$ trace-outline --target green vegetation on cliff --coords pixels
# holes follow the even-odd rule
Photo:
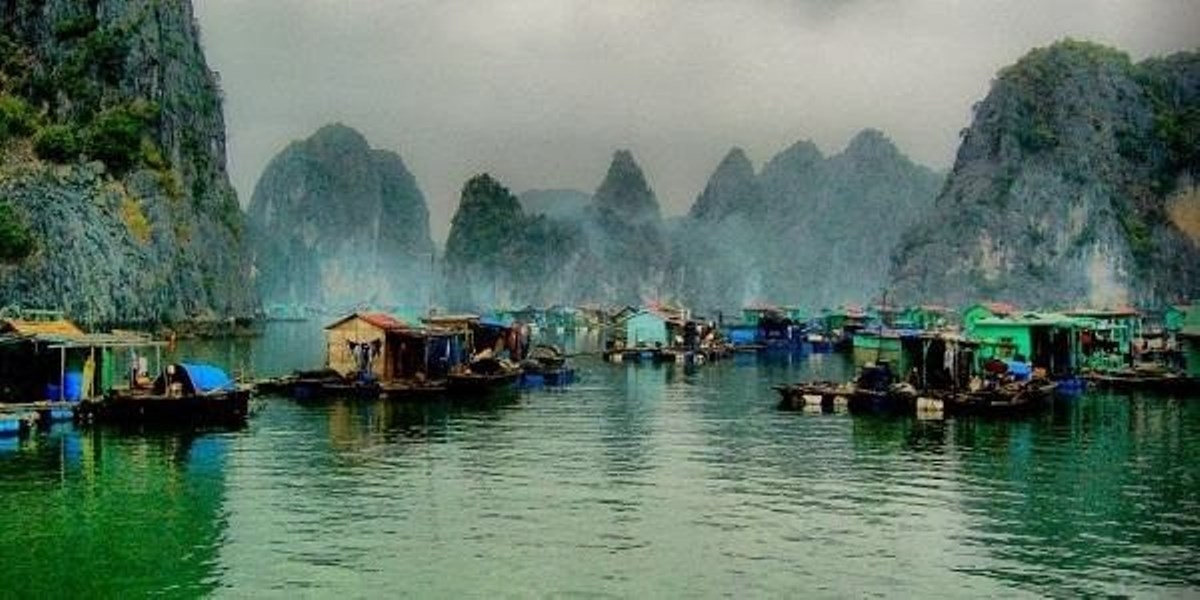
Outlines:
[[[21,268],[0,270],[0,305],[11,303],[61,309],[83,324],[130,323],[250,316],[256,305],[242,234],[244,218],[225,170],[225,131],[216,76],[206,65],[190,0],[110,2],[79,2],[75,0],[11,0],[0,11],[0,194],[23,220],[37,250],[21,261]]]
[[[487,173],[472,178],[465,184],[446,245],[445,265],[448,300],[453,308],[476,309],[500,305],[549,304],[579,298],[566,281],[575,281],[575,275],[568,266],[575,263],[584,243],[577,226],[541,215],[527,216],[516,196]]]
[[[1134,64],[1124,52],[1098,44],[1067,39],[1033,51],[999,72],[987,97],[974,106],[973,124],[965,130],[956,162],[929,218],[906,232],[895,254],[892,275],[899,300],[962,303],[984,296],[1030,305],[1160,303],[1183,299],[1200,293],[1200,249],[1171,219],[1173,202],[1193,202],[1200,122],[1200,53],[1190,51]]]
[[[25,258],[32,253],[34,246],[33,237],[26,223],[15,213],[11,204],[6,200],[0,200],[0,263],[15,262]]]

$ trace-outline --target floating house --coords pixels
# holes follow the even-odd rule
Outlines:
[[[860,307],[854,306],[844,306],[834,310],[824,309],[820,318],[819,330],[832,341],[834,348],[843,351],[852,349],[852,339],[856,333],[868,327],[869,317],[868,313]]]
[[[14,312],[0,319],[0,402],[75,401],[99,397],[111,389],[148,385],[161,366],[161,351],[165,343],[136,332],[86,333],[57,311],[38,311],[27,310]]]
[[[1200,378],[1200,305],[1194,304],[1187,309],[1179,323],[1177,336],[1186,374],[1193,378]]]
[[[732,325],[726,328],[726,334],[733,343],[739,345],[755,344],[775,348],[783,347],[790,348],[799,348],[805,340],[805,334],[807,330],[806,321],[800,309],[760,305],[744,308],[742,312],[744,323]]]
[[[389,334],[406,328],[406,324],[393,316],[383,313],[364,313],[354,312],[326,326],[326,366],[346,377],[355,377],[385,381],[395,377],[392,367],[394,348],[387,343]]]
[[[468,358],[482,352],[490,350],[498,357],[503,354],[516,363],[520,361],[527,352],[529,341],[529,334],[526,328],[492,318],[484,318],[474,314],[462,314],[433,315],[422,318],[422,323],[434,329],[456,334],[464,338],[464,346],[469,352]]]
[[[1169,334],[1173,334],[1177,333],[1183,329],[1188,315],[1193,309],[1200,310],[1200,305],[1170,305],[1163,311],[1162,320],[1163,329]]]
[[[980,344],[976,359],[981,363],[993,359],[1009,362],[1015,359],[1023,359],[1034,367],[1044,369],[1046,374],[1053,378],[1071,377],[1079,371],[1081,354],[1079,333],[1089,323],[1064,314],[1027,312],[1009,317],[985,317],[974,320],[966,336]]]
[[[469,330],[460,330],[447,327],[414,327],[386,313],[351,313],[326,327],[327,360],[326,366],[347,378],[385,382],[404,380],[435,380],[444,378],[451,368],[466,361],[469,348]],[[470,319],[446,320],[447,323],[462,323],[478,318],[471,315]]]
[[[1079,333],[1080,339],[1081,367],[1096,370],[1115,369],[1128,366],[1140,349],[1134,341],[1142,337],[1141,316],[1139,312],[1131,308],[1119,308],[1117,309],[1077,309],[1063,313],[1079,321],[1081,327]]]
[[[668,315],[652,310],[642,310],[625,318],[624,327],[626,347],[665,347],[670,345],[671,338],[668,325],[670,321]]]
[[[945,307],[937,305],[923,305],[905,308],[896,313],[892,326],[898,329],[935,330],[947,328],[950,322],[950,311]]]
[[[853,342],[853,360],[856,367],[886,364],[896,379],[907,381],[919,389],[948,389],[965,388],[975,370],[975,358],[979,347],[978,343],[956,334],[908,329],[885,329],[881,330],[864,330],[855,335]]]
[[[963,331],[971,331],[977,321],[982,319],[1011,317],[1019,312],[1017,308],[1012,304],[1000,302],[987,302],[971,305],[962,311],[961,319],[961,323]]]

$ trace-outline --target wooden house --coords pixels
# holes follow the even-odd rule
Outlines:
[[[393,316],[382,313],[364,313],[354,312],[326,326],[326,366],[344,376],[351,377],[356,376],[365,377],[367,373],[374,379],[388,381],[394,377],[392,358],[389,351],[388,334],[406,328],[406,324]]]
[[[165,343],[135,332],[86,333],[56,311],[34,311],[26,310],[0,318],[0,402],[26,402],[39,400],[72,401],[97,397],[112,389],[148,384],[161,368],[161,350]]]
[[[469,351],[469,357],[490,350],[497,356],[505,354],[513,361],[519,361],[523,358],[529,342],[527,328],[491,318],[484,318],[474,314],[462,314],[438,315],[427,316],[421,320],[426,326],[460,335],[463,339],[463,347]]]
[[[382,313],[352,313],[326,327],[327,366],[346,377],[367,378],[382,382],[413,380],[430,381],[444,379],[452,367],[464,363],[469,357],[473,323],[479,319],[473,315],[451,315],[426,319],[439,325],[412,326],[391,315]]]

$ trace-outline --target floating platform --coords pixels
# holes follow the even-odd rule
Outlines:
[[[0,404],[0,437],[17,436],[25,435],[39,428],[47,427],[54,423],[69,422],[74,420],[77,403],[67,402],[40,401],[31,403]]]

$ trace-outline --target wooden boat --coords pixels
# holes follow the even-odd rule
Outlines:
[[[473,361],[465,368],[452,371],[447,375],[447,393],[463,395],[484,394],[500,390],[513,388],[521,376],[521,369],[504,360],[488,357]]]
[[[944,411],[950,415],[1008,416],[1030,413],[1045,407],[1052,396],[1057,385],[1054,381],[1038,379],[1027,381],[1006,383],[975,390],[936,394],[943,402]]]
[[[1173,370],[1159,369],[1132,368],[1128,369],[1118,369],[1100,370],[1088,372],[1083,375],[1089,386],[1120,391],[1133,391],[1144,390],[1164,393],[1186,391],[1192,388],[1196,381],[1183,374]]]
[[[447,379],[447,392],[461,394],[479,394],[512,388],[521,376],[520,370],[508,370],[490,374],[470,372],[451,373]]]
[[[539,345],[530,351],[529,356],[520,364],[521,370],[520,383],[522,387],[563,386],[570,384],[574,379],[574,369],[567,364],[567,358],[558,347],[548,345]]]
[[[250,387],[237,384],[222,370],[214,366],[194,363],[177,363],[168,366],[149,388],[110,390],[101,399],[80,401],[76,410],[77,419],[91,423],[136,424],[243,425],[250,414]]]
[[[911,385],[903,382],[890,384],[881,388],[870,387],[857,384],[848,399],[848,409],[853,413],[897,415],[904,415],[915,414],[916,410],[917,390]]]

